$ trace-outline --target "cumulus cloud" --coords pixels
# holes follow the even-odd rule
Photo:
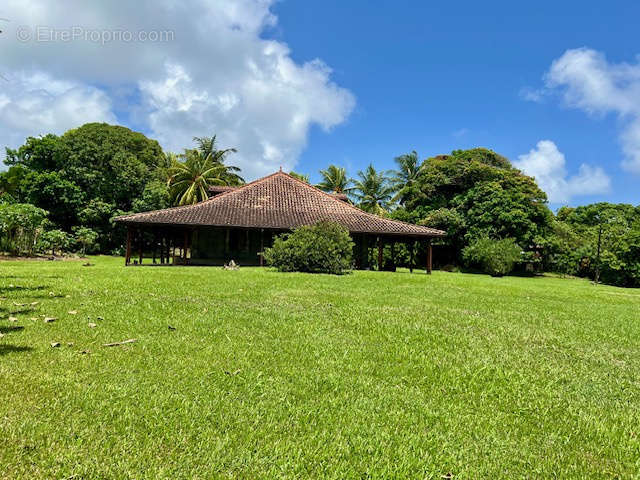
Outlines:
[[[59,134],[88,121],[115,122],[116,118],[111,109],[111,101],[105,93],[93,87],[72,82],[55,80],[45,74],[37,73],[30,74],[22,73],[18,75],[12,75],[12,81],[7,83],[0,94],[0,137],[7,146],[21,144],[26,136],[53,133]]]
[[[555,143],[549,140],[540,140],[537,145],[526,154],[520,155],[514,165],[527,174],[534,177],[542,189],[546,192],[551,203],[565,203],[571,200],[573,196],[591,195],[605,193],[610,190],[610,177],[600,168],[581,163],[577,174],[569,176],[566,167],[565,155],[559,151]]]
[[[622,165],[626,170],[640,174],[640,62],[630,63],[610,63],[602,53],[589,48],[580,48],[566,51],[562,56],[554,61],[545,77],[547,89],[561,91],[567,105],[594,115],[613,113],[620,117],[622,128],[620,139],[625,158]]]
[[[0,71],[14,72],[8,78],[13,86],[5,96],[14,104],[21,90],[18,79],[35,73],[46,76],[51,83],[71,84],[105,103],[95,112],[113,121],[114,112],[132,121],[137,128],[159,140],[165,149],[176,150],[191,146],[192,137],[217,133],[221,147],[236,147],[239,151],[233,159],[250,179],[279,168],[292,169],[301,151],[305,148],[310,127],[315,124],[328,131],[346,120],[355,106],[354,95],[332,82],[332,70],[318,58],[302,63],[294,62],[287,44],[264,38],[265,32],[278,23],[270,9],[274,0],[194,0],[188,3],[163,0],[92,2],[67,0],[64,9],[47,0],[5,0],[2,14],[12,22],[5,25],[6,33]],[[13,126],[0,117],[0,140],[24,136],[23,129],[16,134]],[[68,41],[47,40],[66,29],[77,36]],[[155,32],[160,41],[143,41],[136,38],[139,32]],[[23,24],[32,37],[26,42],[18,40],[18,30]],[[119,41],[116,37],[118,31],[131,32],[134,41]],[[32,129],[35,134],[50,127],[36,119]],[[23,102],[36,94],[23,93]],[[85,119],[77,116],[78,122],[93,120],[91,115]],[[45,41],[36,41],[39,34]],[[55,110],[51,118],[58,118]]]

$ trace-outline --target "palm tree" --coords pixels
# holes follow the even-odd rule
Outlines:
[[[399,169],[394,171],[391,180],[392,185],[396,193],[393,199],[395,201],[399,201],[400,204],[404,204],[408,194],[421,174],[424,166],[420,163],[417,152],[415,150],[410,153],[401,155],[394,159]]]
[[[379,214],[384,213],[389,207],[392,201],[393,189],[389,179],[384,171],[380,172],[376,171],[371,163],[365,171],[359,171],[358,174],[359,179],[353,180],[355,186],[353,195],[358,201],[358,206],[367,212]]]
[[[354,188],[349,186],[351,181],[347,176],[346,169],[331,164],[326,170],[320,170],[320,174],[322,175],[323,179],[316,187],[327,192],[332,192],[342,194],[348,193]]]
[[[198,203],[208,198],[208,188],[212,185],[225,185],[228,183],[222,178],[225,172],[225,166],[218,163],[212,162],[209,158],[205,158],[198,150],[185,150],[185,153],[180,157],[184,158],[184,162],[176,161],[169,170],[169,175],[168,185],[177,205],[186,205]]]
[[[197,146],[196,150],[200,152],[201,156],[215,164],[218,164],[224,167],[224,171],[221,176],[225,181],[227,186],[228,185],[236,186],[244,183],[244,179],[238,174],[241,170],[239,167],[231,165],[226,165],[225,161],[228,154],[237,152],[236,148],[222,149],[218,149],[216,143],[218,136],[214,135],[211,137],[192,137]]]
[[[290,171],[289,174],[291,176],[306,183],[310,183],[309,175],[305,174],[298,173],[294,171]]]

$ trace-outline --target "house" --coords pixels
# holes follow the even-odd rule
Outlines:
[[[384,244],[408,243],[413,251],[414,242],[424,242],[427,249],[426,271],[430,272],[432,263],[431,240],[446,235],[443,231],[394,220],[367,213],[352,205],[345,195],[328,194],[281,171],[239,187],[210,187],[211,198],[197,204],[121,216],[115,221],[127,227],[126,265],[130,265],[133,249],[137,248],[139,259],[133,263],[142,263],[143,251],[153,252],[153,262],[198,265],[221,265],[232,260],[242,265],[263,265],[263,249],[271,246],[275,236],[301,226],[314,224],[320,221],[335,221],[348,229],[355,244],[354,251],[355,267],[361,269],[369,268],[370,248],[378,247],[378,267],[382,270],[382,249]]]

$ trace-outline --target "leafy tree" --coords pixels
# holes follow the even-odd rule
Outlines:
[[[51,134],[39,137],[28,137],[23,145],[17,149],[6,149],[6,156],[5,163],[8,165],[25,167],[25,169],[40,172],[56,171],[63,168],[65,159],[62,145],[58,136]]]
[[[512,238],[526,250],[538,249],[551,230],[553,216],[546,204],[547,200],[546,194],[536,185],[535,180],[511,166],[509,160],[490,150],[477,148],[470,150],[456,150],[450,155],[440,155],[427,159],[422,165],[412,187],[404,192],[404,206],[416,222],[446,230],[450,234],[441,241],[449,250],[447,257],[454,257],[459,264],[463,261],[461,250],[481,237]]]
[[[359,207],[367,212],[379,214],[385,213],[389,208],[391,204],[393,193],[393,188],[385,172],[378,172],[371,163],[365,171],[358,171],[358,179],[354,180],[353,196],[357,199]]]
[[[72,242],[71,236],[63,230],[56,229],[43,232],[38,241],[43,250],[51,249],[51,256],[55,256],[56,250],[60,252],[66,251],[70,246]]]
[[[76,241],[81,245],[81,255],[84,256],[88,250],[95,246],[98,238],[98,233],[90,228],[84,227],[76,227],[72,230],[74,231]]]
[[[335,222],[320,222],[316,225],[306,226],[295,229],[292,233],[284,234],[276,238],[272,247],[265,249],[264,256],[268,264],[276,267],[279,271],[288,272],[296,271],[314,273],[321,273],[342,274],[347,272],[351,269],[352,261],[353,243],[347,229]]]
[[[415,150],[410,153],[401,155],[394,159],[399,168],[392,173],[391,181],[393,188],[397,192],[393,199],[395,201],[399,201],[400,205],[404,204],[406,198],[414,188],[422,170],[422,166],[419,160],[417,152]]]
[[[348,177],[345,168],[334,165],[330,165],[328,168],[319,172],[322,176],[322,180],[319,184],[315,185],[322,190],[331,193],[348,194],[354,189],[350,186],[351,182]]]
[[[0,206],[0,229],[2,250],[15,254],[25,253],[29,255],[32,254],[40,232],[46,219],[47,212],[30,204],[8,203],[2,203]]]
[[[513,238],[506,238],[499,240],[495,240],[488,237],[483,237],[475,240],[463,250],[463,256],[466,262],[471,266],[479,266],[487,273],[493,276],[502,276],[511,272],[514,266],[522,257],[522,251]]]
[[[169,207],[171,204],[171,197],[169,188],[166,181],[155,180],[148,183],[142,193],[142,196],[133,201],[132,210],[135,212],[141,212],[162,209]]]
[[[624,204],[599,203],[575,208],[562,207],[557,213],[554,231],[545,244],[546,267],[554,271],[587,277],[615,285],[630,287],[640,287],[640,207]]]
[[[27,202],[41,208],[46,208],[49,212],[49,220],[63,229],[68,230],[78,222],[78,212],[85,203],[85,194],[78,185],[64,178],[61,173],[56,171],[46,172],[29,171],[22,179],[19,191],[19,197],[22,201]]]

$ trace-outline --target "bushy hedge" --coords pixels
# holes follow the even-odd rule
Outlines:
[[[484,272],[494,276],[502,276],[507,274],[512,271],[514,266],[522,257],[522,251],[514,239],[510,238],[499,240],[495,240],[485,237],[477,240],[463,250],[463,257],[468,265],[481,267]]]
[[[346,273],[351,270],[353,243],[348,231],[339,224],[331,222],[321,222],[315,225],[297,228],[292,233],[280,235],[276,238],[272,247],[265,249],[264,258],[269,265],[276,267],[279,271],[288,272],[296,271],[303,272],[341,274]]]

